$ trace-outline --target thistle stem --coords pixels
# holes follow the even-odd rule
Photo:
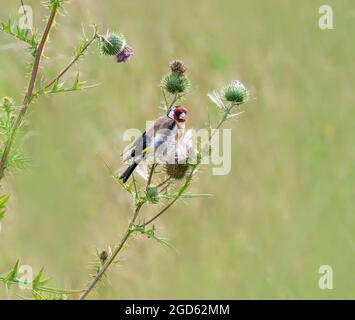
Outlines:
[[[150,185],[154,174],[155,169],[157,165],[156,163],[153,163],[151,168],[147,183],[147,189]]]
[[[124,245],[132,234],[131,229],[135,222],[138,216],[139,212],[143,205],[144,204],[139,204],[136,208],[133,216],[129,223],[129,224],[119,244],[115,249],[112,254],[106,261],[103,265],[99,272],[98,272],[92,280],[82,292],[79,298],[80,300],[84,300],[88,295],[94,288],[110,266],[115,260],[117,256],[122,249]]]
[[[172,179],[170,177],[164,180],[164,181],[157,185],[158,188],[161,187],[168,182],[170,181],[168,180]]]
[[[24,117],[32,100],[34,88],[38,73],[41,60],[44,51],[45,45],[48,39],[51,30],[54,24],[55,18],[58,11],[58,5],[53,5],[43,34],[37,50],[32,70],[31,76],[26,94],[24,98],[23,104],[19,112],[12,128],[11,133],[9,138],[6,142],[5,147],[2,154],[0,162],[0,179],[2,179],[6,168],[7,162],[17,131],[21,125]]]
[[[59,81],[62,76],[74,65],[85,52],[98,37],[97,30],[96,26],[95,29],[95,31],[93,36],[92,37],[83,47],[78,54],[76,54],[74,58],[72,60],[67,66],[67,67],[62,70],[57,77],[50,82],[46,85],[45,84],[45,89],[47,89],[52,86],[55,82]]]
[[[144,227],[148,225],[154,221],[158,218],[174,204],[179,198],[180,197],[177,197],[173,200],[162,209],[161,211],[148,221],[141,225],[140,226],[140,227]]]
[[[210,142],[212,138],[215,134],[220,128],[227,119],[232,109],[232,108],[236,105],[232,104],[231,105],[225,112],[223,116],[217,125],[213,132],[209,138],[209,140]]]

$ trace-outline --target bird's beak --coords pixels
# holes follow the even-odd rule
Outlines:
[[[187,113],[183,112],[179,115],[179,120],[184,121],[186,120],[186,114]]]

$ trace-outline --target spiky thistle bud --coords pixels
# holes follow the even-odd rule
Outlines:
[[[126,44],[126,41],[123,35],[114,33],[110,33],[105,36],[100,37],[101,41],[101,52],[105,55],[109,55],[111,56],[116,55],[123,51],[124,48]]]
[[[159,192],[157,187],[153,186],[148,186],[146,190],[146,194],[148,199],[153,203],[158,203],[159,201]]]
[[[104,250],[100,253],[99,258],[102,263],[103,263],[107,260],[108,256],[108,252],[105,250]]]
[[[185,76],[181,76],[176,72],[172,72],[163,78],[161,83],[161,87],[171,94],[182,93],[188,90],[190,83],[187,77]]]
[[[180,77],[185,75],[186,69],[186,68],[184,64],[181,60],[174,60],[170,63],[170,67],[172,72],[176,72]]]
[[[236,104],[239,105],[247,101],[249,96],[248,90],[245,87],[240,81],[236,80],[224,88],[222,93],[223,93],[224,98],[228,101]]]

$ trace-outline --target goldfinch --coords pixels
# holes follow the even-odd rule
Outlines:
[[[130,164],[120,177],[123,183],[126,183],[129,178],[141,161],[152,155],[155,155],[162,146],[167,146],[171,145],[171,142],[177,141],[183,137],[187,118],[187,111],[185,107],[181,106],[176,106],[169,110],[167,114],[160,117],[135,141],[133,143],[126,147],[122,154],[124,162],[130,162]]]

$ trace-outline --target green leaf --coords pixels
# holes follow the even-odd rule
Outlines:
[[[230,119],[236,117],[238,118],[240,115],[244,113],[244,111],[239,112],[234,114],[229,114],[227,117],[227,119]]]
[[[130,233],[138,232],[139,233],[143,235],[146,235],[149,239],[153,239],[159,242],[160,243],[172,248],[170,244],[163,238],[159,237],[155,234],[155,226],[153,225],[151,229],[146,230],[145,227],[146,226],[134,225],[129,229]]]
[[[166,193],[160,197],[170,200],[179,198],[184,199],[189,199],[203,197],[210,197],[214,195],[210,194],[176,194],[172,194],[168,193],[167,195]]]
[[[208,96],[210,99],[217,107],[218,108],[223,110],[227,108],[226,107],[222,99],[221,98],[220,94],[217,92],[215,91],[210,93],[209,92]]]
[[[50,279],[42,279],[44,268],[43,266],[38,274],[37,274],[32,283],[32,289],[35,290],[36,290],[43,286],[47,283],[48,283]]]
[[[11,18],[10,17],[7,22],[8,23],[2,22],[0,24],[0,30],[14,37],[19,40],[24,42],[29,45],[29,49],[30,49],[32,55],[35,56],[37,50],[38,44],[38,42],[35,35],[33,35],[29,37],[29,30],[27,29],[21,29],[19,26],[12,22]]]
[[[81,84],[79,78],[79,72],[76,77],[75,81],[71,89],[74,90],[80,90],[81,86]]]
[[[20,170],[25,169],[28,165],[30,161],[18,148],[11,150],[7,161],[7,165],[8,167],[12,167]]]
[[[52,93],[57,93],[63,90],[62,88],[61,88],[63,84],[59,84],[59,80],[57,79],[54,83],[51,91],[49,92]]]
[[[4,279],[5,283],[10,286],[11,282],[16,282],[19,269],[19,260],[17,260],[14,266],[7,276]]]

